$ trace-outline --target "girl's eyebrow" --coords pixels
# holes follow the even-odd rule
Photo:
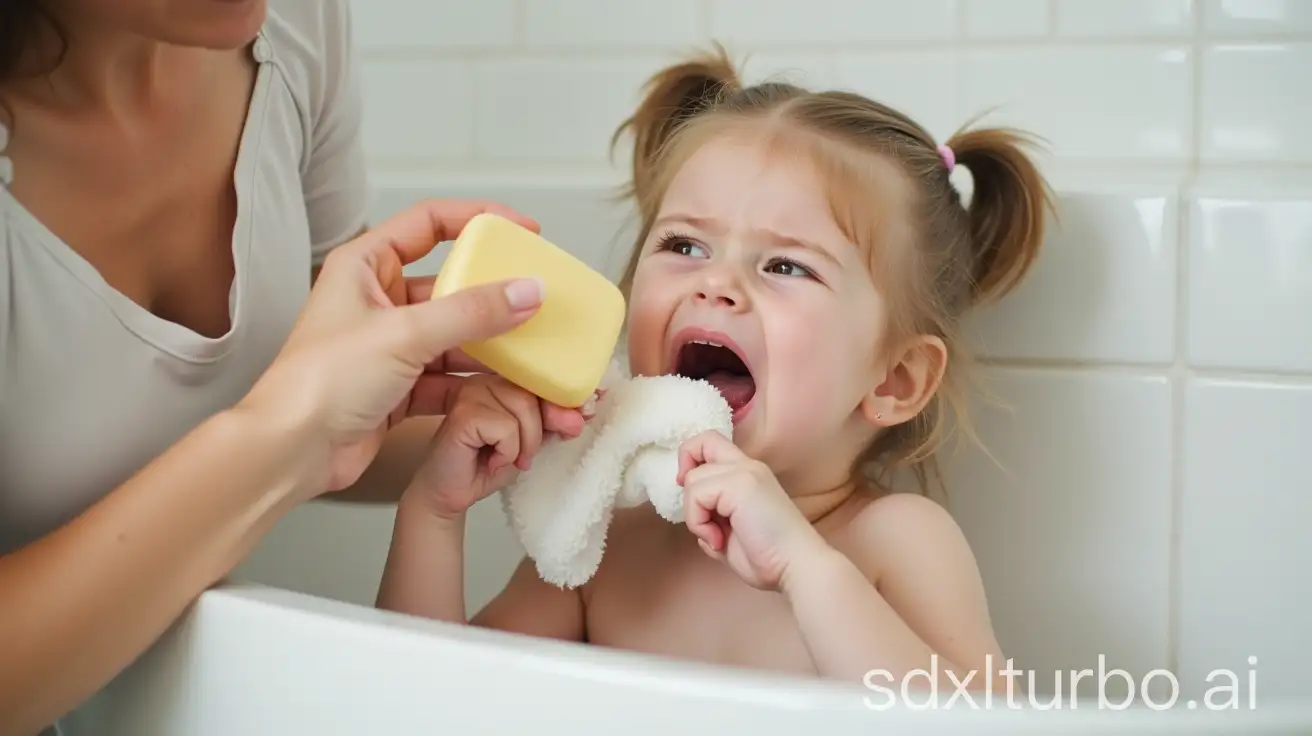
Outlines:
[[[810,240],[786,235],[764,228],[756,228],[751,233],[777,247],[804,250],[814,253],[837,267],[842,265],[830,250]],[[697,216],[677,212],[664,215],[654,222],[653,229],[676,224],[681,224],[711,235],[722,236],[728,231],[727,227],[712,218]]]

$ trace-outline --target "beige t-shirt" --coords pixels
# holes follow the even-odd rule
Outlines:
[[[230,296],[231,329],[214,340],[155,316],[107,285],[95,270],[12,197],[6,185],[24,174],[2,156],[6,135],[0,134],[0,235],[0,554],[11,552],[56,529],[92,505],[210,415],[242,398],[279,350],[308,293],[311,270],[332,249],[365,226],[369,202],[360,135],[361,103],[351,49],[348,0],[274,0],[252,52],[260,67],[241,138],[235,173],[238,207],[232,243],[236,274]]]

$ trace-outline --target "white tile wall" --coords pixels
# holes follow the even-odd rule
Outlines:
[[[1308,692],[1312,552],[1305,521],[1312,517],[1312,466],[1305,460],[1312,413],[1312,0],[667,0],[664,4],[591,0],[481,0],[476,3],[358,0],[354,6],[369,109],[365,133],[383,216],[423,195],[492,196],[542,219],[545,233],[615,275],[627,241],[625,213],[603,200],[622,172],[608,164],[608,135],[634,102],[641,79],[690,46],[714,36],[748,58],[749,79],[782,73],[802,83],[850,87],[905,107],[941,138],[977,111],[997,107],[992,121],[1025,125],[1048,139],[1062,210],[1036,274],[1011,300],[971,319],[969,327],[1008,412],[979,408],[976,419],[999,468],[975,450],[950,462],[951,502],[978,553],[1004,645],[1025,668],[1096,668],[1098,655],[1140,675],[1157,666],[1180,673],[1182,697],[1198,697],[1214,668],[1257,669],[1262,697]],[[279,583],[350,600],[371,601],[389,530],[389,512],[311,506],[288,520],[255,557],[250,573]],[[484,505],[471,535],[470,604],[480,604],[504,579],[516,555],[493,505]],[[418,268],[436,269],[440,254]]]

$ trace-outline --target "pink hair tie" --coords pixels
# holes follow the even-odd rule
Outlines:
[[[948,171],[951,172],[955,166],[955,155],[951,148],[945,144],[941,144],[936,148],[942,158]]]

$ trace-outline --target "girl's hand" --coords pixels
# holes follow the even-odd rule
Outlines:
[[[827,547],[827,543],[804,516],[765,465],[748,457],[720,432],[708,431],[688,440],[680,447],[679,484],[684,487],[686,524],[707,554],[726,563],[743,581],[758,589],[777,590],[789,566],[803,555]]]
[[[432,454],[416,474],[405,494],[407,503],[418,503],[437,516],[449,520],[461,516],[475,503],[504,486],[521,470],[526,470],[548,436],[577,437],[582,431],[586,417],[581,409],[566,409],[547,402],[497,376],[480,375],[464,378],[434,439]]]

